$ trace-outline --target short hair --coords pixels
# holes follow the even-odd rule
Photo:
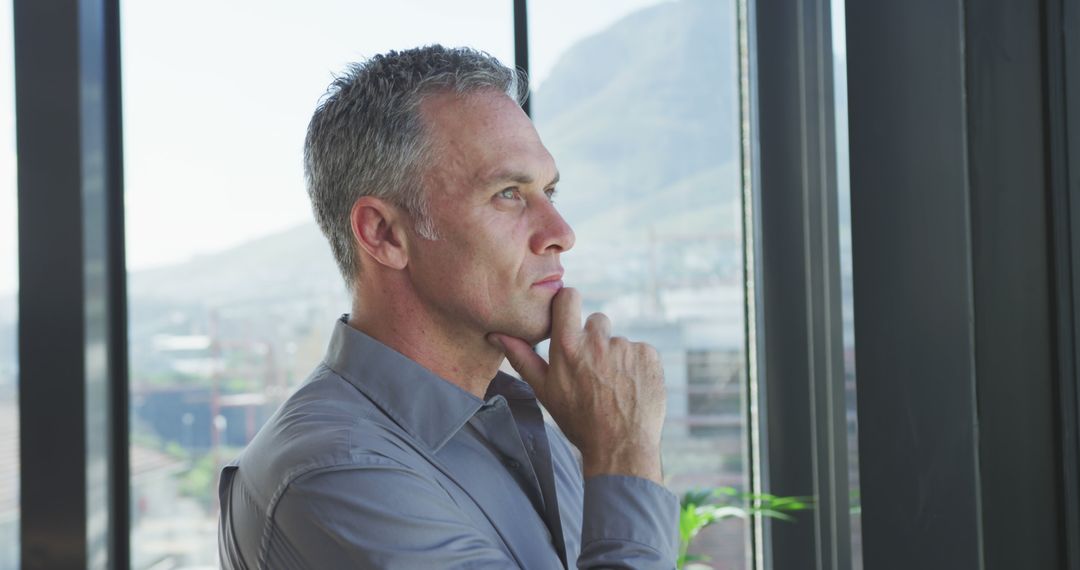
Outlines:
[[[348,66],[345,74],[335,77],[309,123],[304,148],[305,177],[315,219],[329,242],[334,256],[348,288],[353,291],[360,270],[358,253],[349,218],[353,205],[361,196],[376,196],[404,209],[413,219],[417,233],[425,239],[438,239],[428,211],[428,201],[423,186],[424,165],[430,163],[431,146],[420,111],[420,104],[431,94],[449,92],[461,94],[492,89],[505,93],[521,105],[528,91],[525,74],[507,67],[485,52],[465,47],[447,48],[439,44],[400,51],[391,51]]]

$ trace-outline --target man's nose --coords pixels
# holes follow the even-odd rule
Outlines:
[[[535,254],[540,255],[553,251],[564,252],[572,248],[575,242],[575,235],[572,229],[551,202],[544,201],[540,203],[536,222],[536,227],[531,240],[531,248]]]

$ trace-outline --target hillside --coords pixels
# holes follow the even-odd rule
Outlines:
[[[738,201],[738,86],[736,38],[717,36],[717,30],[734,30],[734,7],[730,1],[686,0],[649,7],[627,16],[603,32],[575,44],[559,60],[547,81],[536,90],[532,103],[536,126],[562,172],[561,208],[580,233],[623,234],[627,228],[685,224],[671,219],[689,210],[671,211],[658,217],[654,209],[638,208],[635,204],[678,188],[682,180],[697,179],[696,189],[684,198],[699,208]],[[621,228],[607,224],[600,228],[589,228],[593,217],[621,205],[639,213],[620,220]],[[709,179],[701,175],[709,170],[719,175]],[[707,225],[711,222],[703,217],[699,223]]]
[[[129,279],[129,294],[132,299],[161,301],[192,302],[213,306],[242,301],[270,300],[277,297],[286,298],[336,291],[344,294],[340,277],[326,241],[313,222],[261,238],[215,254],[197,257],[183,264],[133,273]]]

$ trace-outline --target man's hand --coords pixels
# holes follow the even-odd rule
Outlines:
[[[574,288],[562,288],[553,299],[549,364],[536,354],[528,343],[518,338],[496,333],[489,334],[489,340],[501,347],[510,363],[532,387],[539,401],[543,404],[572,443],[582,452],[584,477],[606,474],[628,475],[646,478],[662,484],[660,457],[660,438],[666,403],[662,369],[658,352],[650,345],[610,336],[610,320],[601,313],[591,314],[581,328],[581,297]]]

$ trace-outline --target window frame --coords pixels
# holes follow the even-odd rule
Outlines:
[[[1070,96],[1074,102],[1080,95],[1080,28],[1080,3],[1063,0],[1048,1],[1045,11],[1046,64],[1051,72],[1047,74],[1049,165],[1054,283],[1054,305],[1057,310],[1056,328],[1057,384],[1060,405],[1062,470],[1062,481],[1080,481],[1080,201],[1080,109],[1069,105]],[[1080,570],[1080,485],[1065,484],[1063,491],[1063,529],[1066,565],[1071,570]]]
[[[23,568],[126,567],[128,558],[126,317],[120,103],[118,0],[79,0],[45,3],[17,0],[13,4],[18,177],[19,263],[20,548]]]
[[[747,19],[747,76],[744,90],[749,112],[744,121],[744,170],[749,178],[743,200],[748,203],[746,247],[754,262],[747,264],[748,321],[757,325],[750,333],[751,389],[756,398],[749,408],[757,414],[756,469],[753,492],[815,497],[815,509],[796,514],[796,524],[758,519],[755,525],[759,569],[804,569],[811,560],[815,569],[851,569],[850,508],[838,211],[834,85],[830,1],[745,0]]]

